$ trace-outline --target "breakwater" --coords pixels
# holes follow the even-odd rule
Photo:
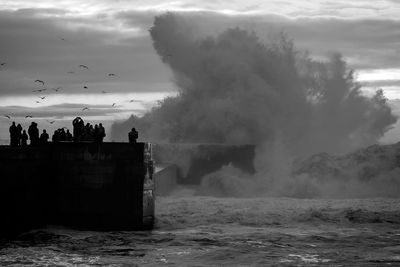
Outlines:
[[[0,189],[0,201],[2,208],[2,219],[0,223],[0,236],[10,235],[34,228],[52,224],[56,224],[88,229],[109,230],[133,230],[151,228],[154,220],[154,207],[152,171],[151,145],[146,143],[129,144],[125,143],[51,143],[45,146],[35,147],[21,147],[13,148],[6,146],[0,147],[0,166],[1,170]]]

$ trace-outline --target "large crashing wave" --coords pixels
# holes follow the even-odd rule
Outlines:
[[[150,31],[154,47],[163,62],[173,71],[176,84],[180,91],[178,96],[165,99],[160,105],[141,118],[133,117],[122,125],[115,124],[113,133],[114,139],[118,140],[118,133],[128,132],[133,125],[140,130],[141,137],[151,141],[242,144],[267,144],[279,141],[290,154],[311,154],[317,152],[346,152],[375,143],[390,127],[396,120],[380,89],[372,99],[361,95],[360,85],[354,80],[353,71],[348,69],[344,60],[339,54],[332,55],[329,61],[323,62],[312,59],[307,53],[296,50],[293,43],[283,36],[279,39],[266,42],[261,41],[255,32],[251,32],[238,28],[229,28],[219,34],[208,34],[204,22],[197,16],[193,18],[188,15],[168,13],[155,18],[154,25]]]
[[[203,179],[199,194],[228,197],[242,197],[281,196],[301,198],[372,198],[381,197],[400,198],[400,143],[390,145],[375,145],[341,156],[337,156],[326,153],[316,154],[306,159],[299,159],[293,162],[288,169],[278,168],[272,169],[272,172],[259,172],[252,177],[230,166],[226,166],[216,172],[206,175]],[[278,170],[286,170],[282,172],[274,172]]]
[[[248,182],[250,192],[266,192],[270,195],[287,196],[335,196],[335,192],[343,192],[340,187],[346,187],[352,179],[321,185],[321,181],[304,173],[292,174],[292,161],[298,157],[303,157],[322,152],[335,153],[344,153],[376,143],[397,120],[387,102],[382,90],[377,90],[375,96],[367,97],[361,93],[361,85],[355,81],[354,74],[340,54],[334,54],[326,61],[315,60],[307,53],[297,50],[292,42],[282,35],[278,40],[261,41],[256,33],[234,27],[216,34],[210,32],[213,27],[199,17],[192,18],[188,15],[169,13],[156,17],[150,32],[154,47],[163,62],[173,70],[175,82],[180,91],[176,97],[167,98],[141,118],[133,116],[127,121],[113,126],[113,139],[118,140],[118,134],[128,132],[133,125],[139,130],[142,140],[184,143],[256,144],[258,148],[255,164],[257,171],[252,185]],[[243,188],[243,183],[236,171],[228,168],[205,178],[203,185],[207,188],[221,187],[227,183],[233,195],[239,194],[236,187]],[[391,183],[383,178],[382,182]],[[328,190],[334,186],[335,190]]]

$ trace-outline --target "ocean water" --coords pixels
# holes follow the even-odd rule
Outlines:
[[[282,198],[220,198],[196,196],[182,192],[171,197],[158,197],[156,201],[156,211],[157,221],[154,231],[136,232],[102,232],[80,231],[54,226],[36,230],[20,235],[17,240],[2,242],[0,249],[0,266],[7,266],[243,266],[400,266],[400,202],[396,199],[304,199]]]

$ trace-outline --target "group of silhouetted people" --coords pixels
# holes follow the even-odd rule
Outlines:
[[[73,138],[74,142],[88,141],[91,142],[102,143],[105,136],[106,136],[104,127],[103,127],[102,123],[94,125],[94,126],[89,123],[84,124],[84,121],[79,117],[78,117],[73,120],[72,125],[73,123]]]
[[[46,143],[48,142],[49,137],[45,129],[42,133],[43,134],[39,135],[39,130],[36,123],[34,122],[30,125],[28,129],[28,134],[25,129],[24,131],[20,124],[16,125],[13,121],[12,124],[9,129],[10,135],[10,144],[12,147],[23,146],[27,146],[27,141],[29,137],[30,143],[32,145],[36,145]]]
[[[12,124],[9,129],[10,135],[10,144],[12,147],[21,146],[27,145],[27,141],[28,137],[25,130],[24,131],[22,127],[20,124],[16,125],[15,122],[12,122]]]
[[[68,129],[60,128],[54,131],[52,138],[52,142],[78,142],[85,141],[101,143],[106,135],[105,130],[102,123],[94,126],[89,123],[85,125],[83,121],[79,116],[73,120],[73,136]],[[37,122],[32,122],[28,129],[28,133],[24,130],[20,124],[16,125],[13,121],[9,129],[10,135],[10,144],[12,147],[23,146],[27,146],[29,138],[31,146],[49,143],[49,136],[45,129],[40,135]]]
[[[105,129],[101,123],[94,125],[94,126],[89,123],[85,123],[79,116],[73,120],[73,136],[68,129],[60,128],[54,131],[52,138],[52,142],[80,142],[84,141],[91,142],[102,143],[105,136]],[[16,125],[14,121],[9,129],[10,135],[10,144],[12,147],[23,146],[27,146],[27,140],[29,139],[32,146],[48,143],[49,135],[44,128],[43,132],[39,135],[38,123],[32,122],[28,129],[28,133],[24,130],[20,124]],[[132,128],[130,132],[128,133],[129,143],[137,143],[138,133],[135,128]]]
[[[73,141],[73,137],[69,130],[65,131],[64,128],[60,128],[56,130],[55,130],[52,137],[52,141],[55,142],[71,142]]]

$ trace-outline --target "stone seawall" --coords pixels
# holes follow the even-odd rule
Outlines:
[[[147,228],[152,224],[154,218],[154,199],[143,198],[144,190],[152,191],[152,175],[148,166],[149,157],[146,157],[148,145],[141,142],[135,145],[120,143],[57,143],[39,147],[14,148],[8,147],[0,147],[0,166],[1,170],[0,189],[0,195],[2,218],[0,225],[0,235],[16,233],[48,224],[57,224],[90,229],[105,229],[128,230]],[[153,196],[152,192],[146,192],[145,196]],[[152,216],[153,218],[144,218],[143,214]]]

